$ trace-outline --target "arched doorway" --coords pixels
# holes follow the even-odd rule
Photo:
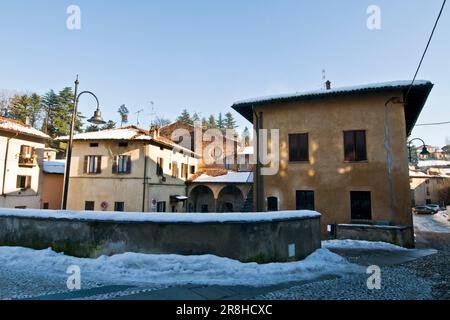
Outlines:
[[[214,195],[211,189],[203,185],[199,185],[192,189],[189,195],[188,208],[188,212],[214,212],[216,208],[215,207],[215,202]]]
[[[218,197],[217,206],[217,212],[238,212],[242,211],[244,204],[244,197],[241,190],[237,187],[233,185],[228,185],[221,190]]]

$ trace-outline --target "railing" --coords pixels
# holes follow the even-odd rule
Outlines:
[[[35,157],[32,155],[33,156],[25,155],[19,155],[19,166],[23,166],[32,167],[36,165]]]

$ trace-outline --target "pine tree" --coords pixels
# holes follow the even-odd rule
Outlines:
[[[25,95],[14,95],[11,99],[9,112],[9,117],[20,121],[25,122],[25,120],[29,115],[29,98],[28,96],[24,94]]]
[[[200,121],[200,117],[198,113],[196,112],[192,115],[191,120],[192,124],[193,124],[198,121]]]
[[[250,146],[250,133],[248,127],[245,127],[243,132],[242,135],[242,141],[243,145],[247,147],[248,146]]]
[[[209,129],[213,128],[217,128],[217,125],[214,115],[210,115],[209,119],[207,120],[206,127]]]
[[[235,129],[236,127],[236,122],[231,112],[229,112],[225,114],[225,116],[224,125],[226,129]]]
[[[219,113],[217,123],[217,128],[222,129],[224,129],[225,125],[222,115],[222,113]]]
[[[45,115],[44,117],[44,121],[42,127],[42,131],[48,134],[53,137],[55,137],[55,129],[51,124],[50,126],[50,122],[53,118],[52,117],[53,113],[57,110],[58,106],[58,97],[54,90],[51,90],[45,94],[41,97],[41,106],[43,109]]]
[[[110,120],[106,123],[106,124],[101,127],[101,130],[105,130],[112,129],[116,128],[116,123],[114,121]]]
[[[180,121],[184,123],[192,125],[193,123],[193,122],[189,113],[187,110],[188,109],[183,109],[179,117],[178,115],[177,121]]]

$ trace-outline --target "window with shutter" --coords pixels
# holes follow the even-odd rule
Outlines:
[[[100,156],[86,156],[85,159],[84,168],[85,168],[84,172],[88,174],[100,174],[101,172],[101,161],[102,157]]]
[[[309,144],[308,133],[303,133],[301,134],[289,134],[289,161],[294,162],[309,162]]]
[[[352,220],[371,220],[371,192],[365,191],[350,191],[351,203],[351,216]]]
[[[364,130],[354,130],[352,131],[344,131],[344,153],[345,161],[355,162],[362,161],[367,161],[366,139],[366,135]]]

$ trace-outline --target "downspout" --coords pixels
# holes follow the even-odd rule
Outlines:
[[[145,212],[145,204],[146,194],[147,176],[147,146],[149,145],[144,145],[144,170],[143,185],[143,189],[142,208],[142,212]]]
[[[9,148],[9,144],[11,139],[16,138],[19,134],[17,131],[16,134],[13,136],[7,139],[6,149],[4,163],[4,169],[2,185],[2,196],[5,197],[6,197],[6,195],[4,191],[5,190],[6,172],[7,168],[7,164]]]
[[[259,134],[260,126],[261,128],[260,118],[255,110],[255,106],[252,106],[252,110],[256,121],[255,125],[256,137],[255,154],[256,152],[256,187],[254,193],[255,191],[256,198],[255,196],[256,206],[256,212],[262,212],[263,210],[261,203],[261,194],[262,190],[261,175],[261,167],[259,159],[259,142],[260,144]]]

